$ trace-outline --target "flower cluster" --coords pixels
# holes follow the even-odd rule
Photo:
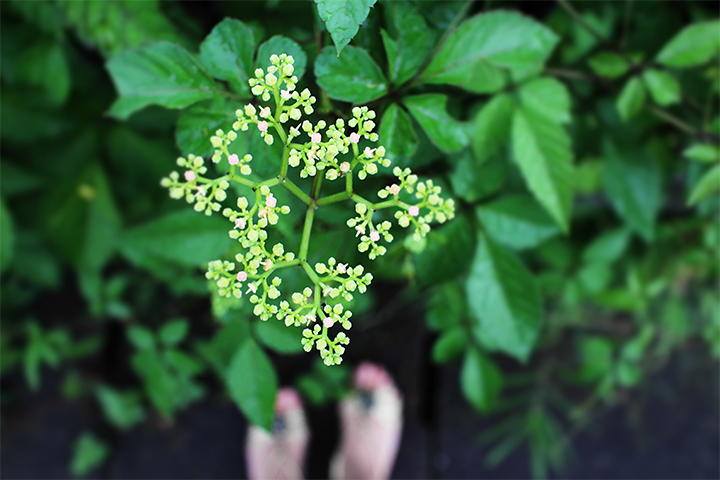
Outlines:
[[[220,202],[224,201],[227,197],[226,191],[230,185],[224,177],[212,181],[201,176],[207,172],[203,158],[190,154],[187,159],[183,157],[177,158],[177,165],[185,169],[182,175],[183,182],[179,173],[175,171],[161,180],[161,186],[169,188],[171,198],[178,199],[184,198],[189,203],[194,203],[194,210],[209,215],[220,210],[221,206]]]

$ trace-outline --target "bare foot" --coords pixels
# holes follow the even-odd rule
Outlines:
[[[402,398],[389,374],[382,367],[369,363],[362,363],[354,373],[355,392],[341,402],[339,410],[342,429],[341,444],[332,461],[330,469],[330,478],[336,480],[363,479],[388,479],[398,450],[402,427]]]
[[[258,427],[253,426],[249,428],[246,444],[246,457],[248,469],[248,477],[252,480],[280,479],[295,480],[303,479],[302,468],[309,434],[300,398],[296,391],[290,388],[283,388],[278,393],[275,406],[275,416],[272,433],[269,433]]]

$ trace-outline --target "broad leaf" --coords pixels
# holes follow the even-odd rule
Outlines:
[[[662,106],[666,106],[680,102],[680,84],[674,76],[665,71],[654,69],[649,69],[643,72],[642,77],[649,92],[655,102]]]
[[[318,14],[325,24],[326,28],[330,34],[336,47],[338,57],[345,47],[357,33],[359,29],[359,25],[367,18],[371,7],[375,4],[377,0],[315,0],[317,7]]]
[[[605,160],[603,175],[603,187],[612,205],[621,218],[636,232],[649,242],[653,239],[655,230],[655,221],[660,206],[662,183],[660,165],[655,159],[647,156],[644,152],[623,148],[622,153],[611,142],[607,141],[603,145]]]
[[[720,165],[716,165],[706,171],[693,188],[692,192],[690,194],[687,201],[688,205],[692,205],[705,198],[720,191]]]
[[[638,113],[642,109],[645,99],[645,89],[641,80],[637,77],[632,77],[624,86],[616,102],[616,106],[621,119],[626,121]]]
[[[381,97],[387,93],[387,81],[379,67],[365,50],[350,46],[349,45],[338,58],[331,47],[326,47],[315,60],[314,71],[318,85],[325,90],[331,98],[354,103],[366,103]]]
[[[697,23],[687,26],[672,38],[657,55],[656,60],[661,64],[672,67],[685,68],[704,64],[713,58],[720,50],[720,21],[712,20]]]
[[[484,236],[481,236],[471,265],[471,269],[466,282],[466,290],[470,312],[479,323],[480,330],[496,348],[524,362],[530,355],[541,326],[542,308],[539,290],[534,278],[516,255]]]
[[[538,78],[526,83],[518,90],[519,98],[524,110],[532,113],[534,117],[543,118],[552,122],[561,124],[570,122],[570,97],[566,87],[556,79],[548,77]]]
[[[447,39],[421,76],[426,83],[444,83],[459,86],[474,93],[490,93],[498,91],[506,85],[509,76],[516,81],[539,71],[557,43],[558,37],[543,25],[529,18],[514,12],[495,11],[489,13],[477,15],[461,24]]]
[[[412,125],[410,118],[404,109],[393,103],[386,110],[380,122],[380,127],[378,133],[380,140],[386,149],[386,156],[395,163],[398,161],[409,160],[414,154],[418,145],[418,140]]]
[[[203,99],[207,99],[225,92],[212,79],[195,57],[181,47],[167,42],[159,42],[144,45],[135,49],[125,51],[113,58],[107,63],[107,67],[118,91],[119,99],[112,105],[109,113],[119,119],[126,119],[134,112],[151,105],[158,105],[168,108],[183,108]]]
[[[457,282],[448,282],[442,284],[431,296],[428,303],[428,310],[426,316],[426,322],[428,327],[432,330],[445,330],[459,324],[466,316],[466,298],[464,293]]]
[[[275,400],[278,388],[277,376],[271,362],[261,348],[253,341],[248,339],[240,345],[232,359],[227,372],[226,380],[231,397],[252,424],[259,426],[269,431],[272,424]]]
[[[254,322],[254,331],[257,338],[266,346],[272,350],[284,354],[293,354],[303,352],[303,347],[301,343],[301,330],[293,326],[286,326],[282,320],[271,319],[267,321],[260,321]]]
[[[599,52],[588,59],[588,63],[593,71],[600,76],[608,78],[616,78],[622,76],[629,70],[630,66],[625,58],[618,54],[613,52]]]
[[[64,103],[70,93],[71,81],[70,65],[63,52],[62,43],[50,41],[41,41],[31,45],[22,52],[17,62],[15,75],[24,82],[38,87],[44,90],[47,99],[55,105]]]
[[[126,430],[145,419],[145,414],[142,405],[140,395],[136,392],[124,392],[113,389],[104,385],[98,385],[96,392],[96,396],[102,408],[105,418],[114,426],[122,430]]]
[[[235,114],[236,109],[240,108],[240,103],[231,102],[219,97],[192,106],[182,111],[178,119],[175,135],[177,146],[184,155],[192,153],[198,156],[210,156],[214,151],[209,139],[217,129],[223,129],[226,133],[231,129],[234,122],[237,118]],[[229,146],[230,150],[238,144],[243,144],[243,148],[246,148],[247,137],[245,132],[238,132],[238,138]],[[232,152],[243,156],[246,152]]]
[[[70,468],[71,473],[76,476],[85,476],[104,462],[109,452],[109,447],[90,432],[84,432],[75,443]]]
[[[467,149],[459,154],[455,167],[450,173],[450,180],[454,193],[466,201],[472,203],[484,198],[497,192],[503,185],[507,176],[508,167],[505,155],[495,155],[488,160],[480,161]]]
[[[534,247],[558,233],[558,229],[552,218],[547,213],[535,200],[528,196],[522,195],[507,195],[495,201],[479,206],[476,210],[477,215],[488,234],[497,241],[507,246],[519,250]]]
[[[620,259],[625,252],[629,243],[630,237],[630,232],[625,228],[621,228],[609,231],[597,238],[584,249],[582,256],[583,262],[588,263],[611,263]]]
[[[218,23],[200,45],[200,59],[208,72],[216,78],[228,81],[236,91],[245,96],[250,95],[248,80],[252,75],[254,62],[255,42],[252,29],[239,20],[226,18]]]
[[[714,144],[708,143],[704,144],[700,143],[691,146],[683,151],[683,155],[688,158],[697,161],[710,163],[720,161],[720,147]]]
[[[513,153],[528,187],[540,204],[545,208],[564,231],[568,232],[572,202],[572,155],[569,137],[560,125],[533,114],[523,108],[516,110],[513,116],[512,137]]]
[[[0,273],[5,272],[9,266],[13,257],[15,240],[14,225],[9,211],[4,201],[0,198]]]
[[[465,349],[468,339],[467,328],[460,326],[446,329],[433,345],[431,357],[435,363],[445,363],[453,360],[459,357]]]
[[[481,164],[495,155],[507,143],[510,133],[512,117],[515,107],[515,102],[508,94],[498,94],[492,98],[489,102],[484,105],[475,118],[471,143],[473,152],[478,164]]]
[[[425,249],[419,254],[415,255],[416,279],[419,285],[424,286],[436,284],[453,278],[468,269],[467,259],[472,255],[475,240],[472,226],[466,216],[458,216],[440,228],[433,228],[426,237],[427,241]]]
[[[432,48],[433,37],[423,18],[410,3],[402,2],[391,2],[384,5],[387,14],[397,34],[396,40],[392,38],[384,29],[381,33],[388,60],[388,69],[390,80],[397,85],[401,85],[416,74]]]
[[[136,349],[143,350],[151,350],[155,348],[155,341],[154,336],[151,331],[143,327],[137,326],[132,326],[127,329],[127,335],[128,339]]]
[[[266,69],[270,64],[270,58],[272,54],[278,54],[285,53],[292,56],[294,60],[293,66],[294,70],[293,75],[301,79],[305,72],[307,64],[307,55],[300,45],[290,38],[280,35],[275,35],[260,45],[257,52],[256,67]]]
[[[413,116],[423,128],[433,143],[440,149],[448,153],[458,151],[467,145],[469,140],[466,131],[466,126],[449,115],[446,110],[447,96],[440,94],[423,94],[403,98],[403,102]]]
[[[187,320],[176,320],[164,324],[160,329],[158,333],[158,337],[161,342],[167,346],[174,346],[181,342],[187,335],[189,328]]]
[[[497,367],[490,359],[475,348],[469,348],[466,353],[462,367],[460,381],[462,390],[465,397],[478,411],[486,412],[492,409],[495,405],[503,384],[503,378],[501,372]]]

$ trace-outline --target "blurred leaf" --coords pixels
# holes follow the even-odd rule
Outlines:
[[[612,278],[612,271],[608,264],[604,263],[592,263],[582,267],[576,274],[576,278],[586,294],[593,295],[601,292],[607,288]]]
[[[559,232],[557,226],[549,215],[531,197],[523,195],[504,195],[500,199],[481,205],[476,208],[477,215],[489,235],[499,242],[511,248],[520,250],[534,247],[555,235]]]
[[[0,198],[0,273],[4,273],[9,266],[14,256],[15,242],[15,237],[13,221],[9,211],[4,201]]]
[[[432,358],[434,363],[445,363],[453,360],[459,357],[464,351],[468,340],[467,329],[457,326],[443,331],[441,335],[434,344],[432,350]]]
[[[426,317],[426,322],[429,328],[433,330],[443,330],[448,329],[458,324],[466,314],[466,299],[464,293],[460,287],[456,282],[447,282],[440,285],[439,289],[435,290],[429,301]]]
[[[176,381],[160,360],[157,350],[142,350],[141,352],[134,355],[131,360],[131,364],[136,373],[142,377],[146,392],[155,408],[167,419],[172,419],[176,406],[183,399],[178,394],[178,385]]]
[[[249,339],[239,346],[231,361],[226,380],[231,396],[241,410],[246,416],[249,422],[266,430],[270,431],[274,414],[275,399],[278,389],[277,377],[274,368],[264,352],[253,340]]]
[[[630,232],[624,228],[618,228],[604,233],[595,239],[592,243],[587,246],[583,252],[582,256],[584,263],[612,263],[620,259],[626,251],[630,238]]]
[[[386,157],[394,161],[395,164],[397,160],[406,160],[412,158],[418,146],[418,140],[409,117],[404,109],[393,103],[386,110],[380,122],[380,126],[378,134],[386,149]]]
[[[507,94],[499,94],[492,97],[477,114],[475,118],[471,136],[472,150],[479,166],[487,160],[494,157],[507,142],[509,138],[515,104],[512,98]]]
[[[136,326],[128,327],[127,334],[128,340],[132,343],[134,347],[140,350],[151,350],[155,348],[155,339],[153,333],[149,330],[143,327]]]
[[[698,182],[694,186],[688,198],[687,203],[689,205],[694,205],[699,201],[719,191],[720,191],[720,165],[715,165],[705,172]]]
[[[680,85],[676,78],[668,72],[655,69],[648,69],[643,72],[642,77],[653,99],[658,105],[665,106],[677,103],[681,100]]]
[[[572,152],[570,146],[570,138],[560,125],[538,116],[523,107],[515,111],[513,118],[512,134],[513,152],[522,174],[530,190],[538,201],[551,215],[564,232],[568,232],[572,205]]]
[[[708,143],[695,144],[684,150],[683,155],[688,158],[697,161],[710,163],[713,162],[720,161],[720,148],[716,145]]]
[[[390,79],[396,85],[401,85],[414,76],[422,65],[432,47],[433,37],[424,20],[412,4],[403,2],[393,2],[384,4],[385,11],[397,34],[394,40],[385,30],[380,30],[388,60],[388,70]]]
[[[73,476],[85,476],[104,462],[109,453],[109,449],[107,445],[89,432],[84,432],[75,443],[70,468],[70,470]]]
[[[173,349],[169,349],[164,352],[164,358],[169,365],[175,369],[175,370],[181,377],[190,378],[203,372],[204,367],[193,358],[179,350]]]
[[[466,290],[470,312],[479,323],[480,329],[498,349],[513,356],[523,362],[528,360],[541,326],[542,308],[539,290],[534,278],[520,260],[511,252],[484,236],[480,236],[478,244],[466,284]]]
[[[175,346],[184,340],[187,335],[189,327],[187,320],[176,320],[165,323],[160,329],[158,333],[158,337],[161,342],[167,346]]]
[[[613,143],[606,141],[603,145],[605,160],[603,180],[603,187],[614,209],[628,225],[649,243],[654,237],[656,216],[661,205],[661,191],[662,187],[660,165],[656,160],[637,150],[630,150],[625,148],[621,154]]]
[[[349,45],[338,58],[332,47],[325,47],[315,61],[314,72],[318,85],[325,90],[330,98],[358,104],[363,104],[384,96],[387,92],[387,82],[381,70],[368,53],[364,50]]]
[[[597,336],[583,336],[578,338],[577,348],[580,359],[580,366],[577,373],[579,381],[588,382],[593,382],[598,380],[608,374],[612,370],[614,362],[613,357],[613,352],[614,348],[612,343],[608,338]]]
[[[448,96],[439,94],[424,94],[405,97],[403,101],[404,105],[423,128],[428,136],[437,147],[448,153],[458,151],[467,145],[469,141],[465,124],[454,119],[447,112],[446,107]]]
[[[468,202],[472,203],[496,193],[504,184],[507,174],[507,164],[504,157],[497,155],[487,160],[480,161],[467,149],[459,154],[455,167],[450,173],[450,181],[453,188],[453,193]]]
[[[641,80],[637,77],[632,77],[627,82],[623,88],[617,100],[616,105],[619,114],[622,120],[626,121],[637,114],[642,109],[645,99],[645,89]]]
[[[226,369],[238,348],[239,345],[247,340],[250,336],[250,331],[249,318],[245,315],[240,315],[235,309],[234,314],[229,317],[226,322],[210,341],[197,342],[195,345],[197,351],[207,362],[213,366],[222,380],[225,381]]]
[[[267,321],[258,321],[254,322],[254,331],[257,338],[266,346],[272,350],[284,354],[294,354],[304,351],[300,341],[302,337],[299,329],[292,326],[285,326],[284,322],[279,320],[271,319]]]
[[[491,360],[475,348],[469,348],[466,352],[462,367],[460,380],[463,393],[466,399],[479,411],[486,412],[492,409],[495,405],[502,387],[503,379],[501,372]]]
[[[202,100],[212,98],[225,92],[220,87],[208,74],[196,58],[180,46],[167,42],[155,42],[130,50],[126,50],[111,59],[107,64],[107,68],[117,89],[119,97],[111,107],[109,114],[120,119],[126,119],[133,113],[150,105],[159,105],[166,108],[183,108]]]
[[[667,66],[681,68],[691,67],[703,64],[712,59],[720,50],[720,21],[716,20],[698,22],[685,27],[670,40],[665,45],[657,55],[656,60],[660,63]]]
[[[306,70],[307,62],[307,56],[305,52],[299,44],[290,38],[280,35],[275,35],[260,45],[257,54],[256,67],[266,69],[270,64],[270,55],[285,53],[292,56],[294,60],[293,66],[294,70],[293,75],[297,76],[301,80]]]
[[[600,76],[608,78],[616,78],[621,76],[628,72],[630,66],[625,58],[616,53],[603,51],[594,55],[588,59],[588,63],[593,71]]]
[[[419,285],[424,286],[440,283],[457,276],[468,269],[467,259],[472,255],[475,240],[472,226],[466,216],[460,215],[438,229],[431,230],[426,237],[427,245],[423,252],[414,256],[416,272],[416,279]]]
[[[226,132],[230,131],[232,125],[236,120],[235,111],[240,107],[240,103],[230,102],[222,98],[218,97],[211,100],[198,103],[182,111],[178,119],[175,137],[177,145],[183,155],[192,154],[199,156],[210,156],[215,151],[210,142],[210,137],[215,134],[217,129],[221,129]],[[246,138],[243,132],[239,132],[237,139],[231,144],[231,148],[238,144],[242,145],[242,149],[247,149]]]
[[[49,101],[54,104],[62,104],[67,99],[71,85],[70,68],[64,53],[61,43],[52,41],[42,41],[33,44],[26,48],[18,62],[16,74],[18,80],[31,85],[39,87],[44,90]]]
[[[325,24],[327,30],[330,34],[336,47],[338,57],[345,47],[357,33],[360,25],[364,22],[373,6],[377,0],[315,0],[317,7],[317,11],[319,16]]]
[[[26,172],[25,170],[17,167],[5,159],[2,164],[2,176],[0,176],[0,189],[4,198],[7,198],[16,195],[25,193],[36,189],[42,185],[43,180],[37,176]]]
[[[638,367],[629,362],[622,361],[617,365],[616,372],[617,380],[622,385],[626,387],[632,387],[638,384],[642,378],[642,370]]]
[[[228,81],[237,92],[246,97],[250,96],[248,79],[253,77],[253,55],[255,51],[255,42],[252,29],[237,19],[226,18],[217,24],[200,45],[200,60],[210,74],[216,78]]]
[[[123,392],[100,384],[95,392],[98,400],[102,408],[105,418],[114,426],[122,430],[126,430],[131,428],[138,423],[144,420],[145,414],[141,402],[140,395],[136,392]]]
[[[444,83],[458,86],[475,93],[491,93],[499,91],[505,86],[509,76],[516,80],[522,79],[541,69],[558,41],[558,37],[543,25],[529,18],[515,12],[503,11],[495,11],[477,15],[461,24],[447,39],[420,77],[425,83]]]
[[[546,77],[542,77],[530,81],[526,83],[518,90],[519,98],[523,110],[532,114],[533,118],[544,119],[551,122],[559,124],[569,123],[571,119],[570,110],[570,97],[567,88],[560,82],[554,78]],[[510,122],[509,113],[506,122]]]

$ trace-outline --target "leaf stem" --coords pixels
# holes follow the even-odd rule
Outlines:
[[[315,202],[311,202],[308,206],[305,219],[301,241],[300,249],[298,257],[302,260],[306,261],[309,247],[309,243],[315,211],[317,207]]]

